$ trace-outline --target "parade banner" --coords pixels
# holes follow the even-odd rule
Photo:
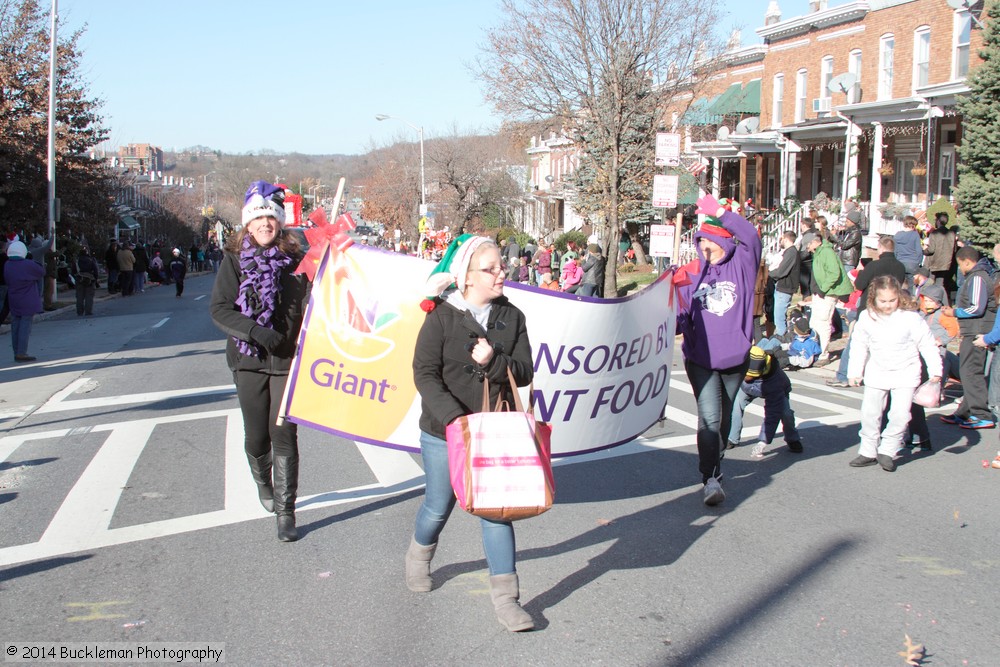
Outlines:
[[[418,333],[426,316],[420,307],[427,278],[435,266],[433,262],[363,246],[352,246],[339,252],[334,246],[322,259],[305,317],[297,355],[291,371],[284,412],[293,422],[357,441],[418,453],[420,399],[413,382],[412,357]],[[566,456],[616,446],[634,439],[660,419],[667,401],[675,335],[675,318],[669,273],[635,295],[614,299],[593,299],[512,283],[505,284],[504,294],[525,313],[534,361],[534,399],[536,419],[552,424],[552,456]],[[528,388],[522,388],[522,397],[528,401]]]

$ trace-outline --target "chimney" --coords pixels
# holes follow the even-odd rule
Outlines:
[[[815,13],[821,11],[826,10],[828,5],[828,0],[810,0],[809,5],[810,13]]]
[[[764,22],[765,26],[780,22],[782,15],[777,0],[771,0],[766,11]]]
[[[727,50],[731,51],[740,48],[741,44],[741,31],[738,29],[734,29],[731,33],[726,46]]]

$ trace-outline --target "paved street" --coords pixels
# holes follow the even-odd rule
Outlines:
[[[434,563],[434,592],[415,595],[402,584],[402,558],[421,496],[419,457],[300,429],[302,467],[298,519],[303,538],[293,545],[276,541],[274,519],[259,507],[242,450],[242,423],[223,355],[224,341],[207,316],[212,275],[189,278],[183,300],[169,287],[150,288],[141,296],[102,300],[91,318],[78,318],[72,308],[35,322],[30,348],[35,364],[13,364],[9,334],[0,335],[0,631],[6,642],[225,642],[227,663],[238,665],[903,665],[904,634],[927,647],[927,665],[996,665],[1000,578],[1000,471],[981,466],[1000,450],[996,431],[965,431],[930,418],[934,454],[903,456],[897,473],[847,467],[856,452],[861,390],[827,388],[828,369],[793,372],[793,403],[806,452],[792,455],[778,439],[763,461],[749,457],[763,409],[757,402],[748,411],[742,446],[726,454],[726,503],[714,509],[703,506],[694,445],[695,405],[678,357],[675,361],[666,420],[633,443],[601,453],[558,461],[556,507],[517,526],[522,602],[537,622],[534,633],[506,633],[493,616],[477,521],[457,511],[445,531]]]

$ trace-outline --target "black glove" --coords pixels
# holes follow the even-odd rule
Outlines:
[[[285,342],[285,336],[282,334],[272,329],[260,326],[255,326],[250,329],[249,335],[252,341],[264,348],[267,352],[272,353],[281,345]]]

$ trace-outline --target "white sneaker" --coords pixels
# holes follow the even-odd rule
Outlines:
[[[765,442],[761,441],[751,449],[751,457],[757,459],[762,459],[764,455],[767,445]]]
[[[714,478],[708,478],[708,480],[704,487],[704,503],[709,506],[714,506],[722,503],[725,499],[725,493],[718,479]]]

